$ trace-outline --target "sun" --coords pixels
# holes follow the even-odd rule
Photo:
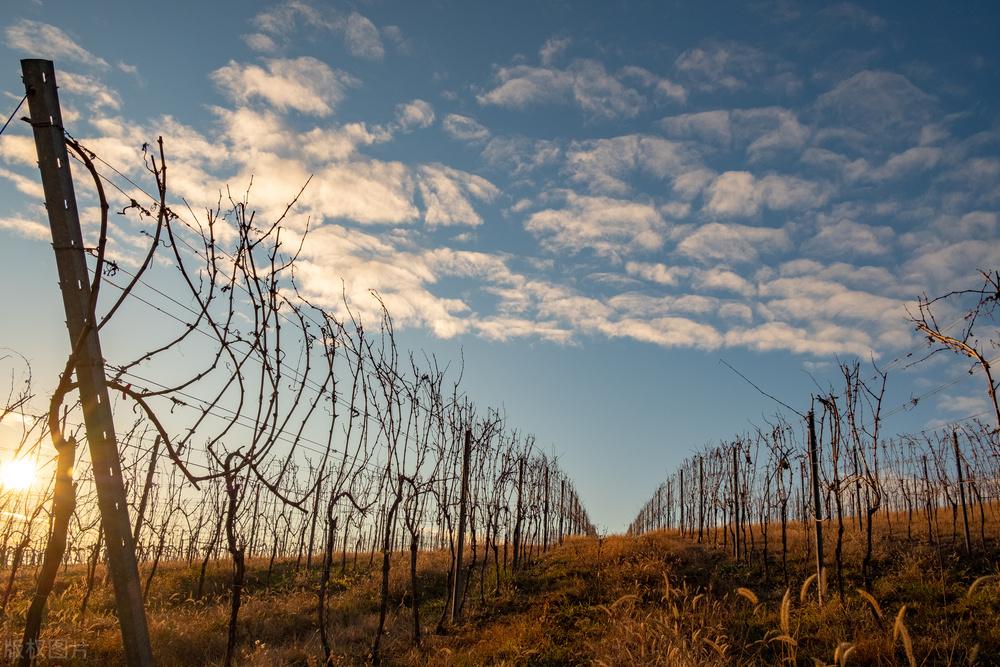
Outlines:
[[[35,474],[36,470],[33,462],[25,460],[11,460],[0,464],[0,486],[8,490],[17,491],[23,491],[28,489],[35,480]]]

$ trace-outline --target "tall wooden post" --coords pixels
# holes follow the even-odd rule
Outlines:
[[[663,528],[662,521],[662,485],[657,487],[656,493],[655,512],[655,529],[659,530]]]
[[[741,553],[740,547],[741,543],[740,535],[741,531],[740,504],[740,495],[738,465],[738,444],[734,444],[732,452],[733,474],[732,482],[733,488],[733,510],[734,532],[734,542],[735,558],[739,561]]]
[[[702,543],[703,539],[704,525],[704,481],[703,456],[699,456],[699,497],[698,520],[698,543]]]
[[[468,508],[469,483],[472,436],[470,429],[465,429],[460,497],[459,518],[454,582],[455,588],[452,601],[451,620],[453,621],[461,616],[462,599],[464,590],[463,571],[463,557]]]
[[[956,464],[957,475],[963,519],[965,549],[967,554],[971,552],[971,544],[965,487],[962,463],[957,433],[957,430],[953,432],[953,445]]]
[[[549,511],[550,507],[549,502],[549,466],[547,460],[544,464],[544,489],[543,512],[543,553],[547,551],[549,540]]]
[[[667,505],[667,528],[672,530],[673,526],[673,517],[674,519],[673,506],[672,479],[667,479],[667,487],[666,491],[667,495],[666,501]]]
[[[682,538],[684,535],[685,523],[684,490],[684,471],[682,467],[679,472],[679,490],[680,512],[680,531]]]
[[[559,544],[563,545],[563,537],[565,506],[564,502],[565,492],[565,486],[566,480],[563,478],[560,485],[559,514],[559,523],[558,527],[559,535]]]
[[[91,289],[73,184],[64,136],[53,63],[46,60],[26,59],[21,62],[59,278],[71,348],[77,351],[75,373],[82,407],[98,500],[123,643],[125,659],[128,665],[153,665],[153,660],[137,568],[132,528],[130,524],[113,419],[106,381],[103,357],[95,322],[90,321]]]
[[[928,529],[927,534],[928,544],[933,545],[935,542],[934,536],[935,534],[932,528],[932,501],[931,490],[928,471],[927,459],[926,455],[922,455],[922,462],[925,493],[925,505],[927,524]]]
[[[519,567],[521,551],[521,536],[523,508],[523,488],[525,461],[525,456],[519,458],[516,507],[515,521],[514,525],[512,567],[516,570]]]
[[[810,410],[807,416],[810,464],[810,469],[813,495],[816,550],[817,588],[819,602],[822,604],[823,594],[824,575],[823,571],[824,567],[822,524],[822,500],[820,490],[819,471],[818,448],[815,429],[814,411]]]

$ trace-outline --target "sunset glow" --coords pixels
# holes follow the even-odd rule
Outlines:
[[[12,460],[4,462],[0,468],[0,484],[5,490],[14,491],[24,491],[28,489],[35,480],[36,469],[33,462],[24,460]]]

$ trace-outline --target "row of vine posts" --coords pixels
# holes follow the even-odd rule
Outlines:
[[[92,270],[82,281],[60,271],[60,285],[84,306],[67,361],[46,410],[37,410],[29,363],[12,352],[1,359],[14,370],[2,418],[16,417],[21,436],[11,455],[34,462],[49,483],[31,493],[0,493],[0,568],[8,573],[0,585],[0,618],[9,613],[18,573],[35,567],[36,585],[27,614],[18,664],[29,665],[37,655],[44,611],[61,566],[85,564],[87,584],[76,620],[83,625],[94,589],[113,580],[128,664],[151,664],[152,656],[143,610],[163,563],[181,561],[198,568],[199,576],[187,595],[196,600],[208,595],[206,571],[220,558],[231,562],[226,666],[235,663],[242,638],[239,621],[250,559],[266,559],[266,587],[279,564],[294,561],[294,570],[316,571],[316,622],[326,663],[334,661],[329,614],[332,577],[354,569],[374,572],[379,581],[379,620],[368,658],[380,663],[395,554],[407,554],[413,642],[419,644],[428,624],[440,632],[460,621],[471,603],[498,594],[508,576],[569,536],[595,534],[577,491],[555,457],[538,448],[533,437],[511,426],[501,411],[475,405],[460,389],[462,371],[441,366],[435,357],[398,350],[392,318],[380,295],[372,293],[375,326],[369,331],[358,304],[303,294],[296,276],[309,225],[292,219],[300,193],[275,218],[263,222],[250,205],[250,187],[241,195],[223,192],[214,208],[174,210],[169,202],[167,150],[162,139],[142,147],[145,175],[155,186],[153,194],[62,128],[52,62],[22,61],[50,219],[57,225],[76,224],[77,242],[54,237],[57,254]],[[102,365],[103,396],[93,403],[79,390],[83,343],[136,317],[157,318],[155,341],[119,336]],[[444,552],[449,563],[444,612],[436,619],[422,619],[417,555],[425,551]],[[94,247],[84,243],[73,201],[64,197],[71,157],[91,178],[100,220]],[[81,446],[94,438],[92,415],[96,404],[107,407],[119,428],[102,430],[121,471],[103,478]],[[111,545],[101,483],[120,486],[128,528]],[[113,238],[112,210],[147,241],[139,254],[134,239]],[[131,570],[108,560],[113,546],[131,554]],[[139,618],[121,604],[128,596],[139,599]],[[58,193],[48,185],[57,176],[65,182]],[[104,582],[96,574],[101,563],[108,565]]]
[[[855,527],[864,540],[860,566],[863,587],[871,590],[877,524],[884,522],[884,540],[905,534],[907,540],[921,539],[938,548],[947,543],[968,555],[987,551],[991,544],[986,525],[998,518],[1000,491],[1000,413],[988,349],[997,346],[996,329],[980,335],[974,326],[994,323],[1000,296],[1000,272],[983,272],[980,288],[956,291],[934,299],[921,297],[911,321],[932,348],[929,356],[941,351],[951,351],[972,362],[970,372],[984,375],[991,409],[976,416],[914,434],[886,437],[882,431],[883,409],[888,373],[874,364],[869,378],[858,362],[840,364],[841,385],[813,398],[805,414],[781,403],[797,417],[791,421],[781,413],[752,432],[709,446],[684,459],[641,508],[627,530],[632,534],[671,529],[683,538],[729,550],[734,560],[760,564],[765,580],[775,576],[789,582],[789,536],[793,529],[812,538],[802,541],[808,559],[815,558],[820,597],[826,586],[828,569],[832,566],[836,592],[842,600],[845,592],[844,541],[848,527]],[[934,317],[933,308],[958,298],[960,333],[950,337]],[[832,540],[832,563],[826,550]]]

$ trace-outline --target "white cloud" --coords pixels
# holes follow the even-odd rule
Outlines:
[[[652,90],[655,96],[659,99],[683,105],[687,100],[687,91],[683,86],[668,79],[657,75],[644,68],[633,66],[626,66],[620,71],[623,77],[633,78]]]
[[[552,37],[547,40],[539,51],[539,56],[543,65],[551,65],[553,61],[567,49],[572,41],[567,37]]]
[[[400,224],[417,219],[418,211],[413,202],[413,180],[407,167],[397,162],[385,162],[374,160],[364,160],[338,164],[332,164],[316,174],[316,188],[311,186],[307,191],[307,200],[317,213],[327,218],[343,218],[362,223],[385,223]],[[304,183],[303,173],[298,180]]]
[[[435,122],[434,108],[422,99],[403,102],[385,124],[338,121],[333,115],[354,79],[312,58],[270,58],[248,63],[231,62],[212,75],[232,109],[211,108],[217,122],[202,133],[164,116],[142,128],[114,115],[121,100],[92,76],[65,74],[65,93],[95,100],[102,112],[86,120],[95,135],[84,142],[115,162],[137,165],[138,145],[160,131],[167,137],[174,194],[198,207],[209,204],[224,185],[244,186],[254,176],[250,199],[263,220],[280,212],[311,174],[314,178],[288,222],[292,236],[312,220],[300,281],[308,294],[337,309],[344,277],[350,302],[375,318],[378,311],[367,290],[379,290],[400,325],[423,327],[443,338],[469,333],[499,340],[526,337],[569,343],[581,337],[626,338],[658,345],[715,349],[728,346],[823,355],[896,348],[911,339],[898,313],[904,299],[935,284],[949,288],[968,284],[968,276],[1000,254],[996,241],[999,162],[992,157],[997,139],[979,135],[958,145],[965,123],[939,117],[933,99],[880,72],[873,81],[844,82],[809,110],[774,107],[718,109],[663,118],[663,136],[535,129],[531,137],[494,134],[470,115],[446,114],[440,124],[445,135],[475,145],[494,182],[446,164],[377,160],[367,148]],[[480,103],[519,109],[537,104],[575,105],[592,119],[629,118],[659,102],[678,105],[699,91],[770,90],[790,71],[769,55],[718,44],[686,52],[669,79],[639,67],[614,67],[566,56],[568,41],[553,39],[542,46],[537,67],[520,60],[497,71],[494,86],[479,96]],[[244,40],[261,54],[285,53],[304,30],[323,30],[343,36],[346,47],[360,57],[382,58],[394,31],[379,28],[363,16],[336,13],[292,0],[261,19]],[[889,117],[902,118],[908,139],[858,159],[842,146],[875,144],[870,118],[855,128],[849,120],[881,106],[852,103],[850,95],[888,81]],[[522,223],[527,237],[536,239],[541,257],[512,257],[440,247],[442,237],[471,249],[492,237],[483,222],[493,210]],[[26,194],[40,195],[37,183],[18,174],[36,161],[30,137],[4,136],[0,141],[1,177]],[[47,241],[48,229],[28,214],[0,219],[5,231]],[[884,198],[879,188],[926,170],[928,189]],[[794,211],[785,227],[727,224],[771,211]],[[793,177],[768,171],[778,156],[786,170],[800,152],[805,176]],[[930,113],[907,108],[928,101]],[[289,119],[288,110],[315,116]],[[516,274],[508,264],[529,268]]]
[[[117,110],[121,107],[121,102],[117,92],[94,78],[86,75],[64,72],[60,72],[58,76],[59,87],[75,95],[79,95],[89,101],[90,107],[94,110],[100,110],[104,109]]]
[[[959,289],[979,281],[978,270],[987,270],[996,265],[996,258],[1000,256],[1000,241],[994,239],[974,240],[969,239],[950,243],[943,243],[937,240],[917,249],[903,265],[902,270],[903,279],[912,285],[914,296],[923,290],[934,293]]]
[[[815,183],[791,176],[769,175],[758,179],[749,172],[743,171],[730,171],[719,175],[709,187],[707,192],[708,198],[705,208],[709,213],[726,216],[749,217],[756,216],[764,207],[774,210],[813,208],[822,205],[828,197],[827,193]]]
[[[345,44],[349,52],[354,56],[374,60],[381,60],[384,56],[384,50],[377,27],[366,17],[356,12],[352,12],[345,20],[343,30]]]
[[[442,122],[442,129],[451,137],[460,141],[473,142],[481,142],[487,140],[490,136],[490,132],[487,128],[471,117],[453,113],[447,115]]]
[[[493,167],[506,170],[515,177],[520,177],[543,167],[555,164],[562,155],[562,149],[556,141],[540,139],[534,140],[518,136],[499,136],[491,139],[483,149],[482,156]]]
[[[997,229],[998,216],[996,212],[986,211],[974,211],[963,215],[955,224],[950,226],[952,231],[962,236],[969,238],[983,238],[992,237],[995,233]]]
[[[272,37],[264,33],[256,32],[242,35],[242,39],[246,43],[248,47],[256,51],[266,53],[272,53],[279,50],[279,46]]]
[[[992,412],[992,405],[984,392],[979,394],[969,395],[943,394],[938,397],[936,401],[937,408],[946,412],[952,415],[988,414]]]
[[[546,104],[575,104],[589,117],[607,119],[635,117],[645,105],[645,99],[639,92],[623,84],[615,77],[607,72],[602,63],[587,59],[576,59],[565,69],[519,65],[499,68],[495,74],[499,84],[493,89],[476,97],[480,105],[492,105],[517,109]]]
[[[37,166],[37,154],[33,138],[29,136],[13,134],[9,131],[0,136],[0,157],[4,162],[24,165],[33,167]]]
[[[301,225],[310,217],[314,226],[324,221],[347,220],[364,225],[387,224],[396,225],[409,224],[419,220],[420,212],[414,201],[416,183],[410,168],[399,162],[382,161],[358,157],[344,161],[309,165],[299,156],[281,157],[272,153],[259,153],[242,166],[239,171],[223,181],[213,179],[210,186],[196,178],[189,186],[194,194],[203,197],[224,188],[226,183],[247,184],[253,176],[254,185],[251,194],[255,206],[263,216],[273,219],[282,212],[294,194],[299,191],[312,175],[312,180],[300,199],[293,218],[287,225]],[[189,194],[182,189],[179,194]]]
[[[694,283],[696,287],[707,290],[732,292],[747,297],[753,296],[756,292],[755,286],[743,277],[732,271],[720,268],[702,270],[697,273]]]
[[[387,142],[392,139],[392,134],[388,129],[379,126],[369,127],[365,123],[355,122],[338,126],[315,128],[302,134],[304,155],[318,162],[323,162],[341,160],[353,157],[357,154],[360,147]]]
[[[891,321],[895,324],[903,324],[905,300],[881,296],[868,291],[850,289],[838,282],[814,276],[802,276],[790,278],[782,277],[763,282],[759,286],[760,295],[766,299],[766,305],[772,315],[787,320],[799,320],[805,322],[827,319],[836,321],[855,320],[878,323]]]
[[[42,185],[38,178],[29,178],[7,169],[0,168],[0,177],[11,181],[20,192],[36,200],[40,200],[44,201],[44,193]]]
[[[799,121],[795,113],[782,107],[764,107],[728,111],[716,110],[666,117],[659,124],[670,137],[693,140],[722,148],[737,148],[745,150],[750,160],[757,160],[779,151],[799,151],[809,139],[809,131]]]
[[[673,286],[678,284],[679,279],[690,274],[690,269],[686,267],[669,266],[659,263],[648,263],[642,262],[628,261],[624,267],[627,274],[651,282],[667,286]]]
[[[553,103],[568,100],[574,78],[564,71],[552,68],[520,65],[512,67],[499,68],[496,75],[500,83],[495,89],[476,97],[481,105],[493,105],[519,109],[538,104]]]
[[[310,57],[302,57],[294,59],[264,59],[264,67],[231,61],[225,66],[214,71],[211,76],[216,85],[236,103],[246,104],[255,99],[261,99],[280,112],[290,109],[319,116],[328,116],[343,98],[346,88],[356,84],[355,78],[341,71],[332,69],[320,60]]]
[[[42,241],[46,241],[51,240],[51,235],[48,227],[36,221],[17,216],[12,217],[0,216],[0,229],[8,230],[30,239]]]
[[[424,220],[428,226],[470,225],[475,226],[482,224],[482,219],[475,210],[470,200],[474,199],[487,202],[493,201],[499,192],[498,188],[482,177],[439,164],[432,164],[419,167],[419,185],[425,208]]]
[[[572,181],[586,185],[591,193],[621,195],[631,192],[630,178],[639,173],[661,179],[680,176],[697,168],[699,164],[696,158],[684,144],[653,136],[634,134],[601,139],[573,142],[566,152],[565,170]]]
[[[691,139],[724,147],[728,147],[732,140],[732,131],[730,121],[730,112],[725,110],[717,110],[677,115],[665,118],[660,123],[665,132],[670,136],[685,139]]]
[[[935,104],[935,99],[911,83],[906,77],[892,72],[873,70],[864,70],[841,82],[831,90],[818,97],[815,106],[819,122],[827,126],[846,128],[857,135],[852,140],[849,133],[843,135],[853,147],[863,150],[869,150],[873,147],[865,144],[867,140],[876,140],[876,146],[883,146],[887,140],[907,141],[915,140],[930,117]]]
[[[742,143],[746,143],[746,151],[751,160],[759,158],[765,154],[782,150],[796,151],[802,148],[809,136],[808,130],[800,124],[795,113],[780,106],[732,111],[732,115],[735,139]]]
[[[868,225],[845,219],[830,221],[821,216],[816,235],[805,244],[804,248],[822,256],[850,257],[858,255],[867,256],[878,256],[887,254],[890,250],[890,244],[895,234],[890,227]]]
[[[942,158],[943,152],[941,148],[929,146],[918,146],[906,150],[901,153],[892,156],[881,166],[870,171],[867,175],[874,180],[890,180],[900,178],[913,173],[933,169]]]
[[[396,121],[402,131],[408,131],[419,128],[425,128],[430,126],[434,122],[435,116],[432,106],[428,102],[418,99],[397,105],[396,110]]]
[[[689,202],[701,194],[710,183],[715,179],[717,174],[710,169],[701,167],[702,168],[694,168],[680,174],[674,179],[673,188],[675,194],[685,200]]]
[[[559,209],[550,208],[531,214],[525,222],[525,229],[540,239],[542,247],[554,251],[567,251],[575,253],[587,248],[593,249],[597,254],[616,258],[633,252],[655,250],[663,245],[666,224],[654,206],[636,201],[579,195],[571,191],[565,191],[562,195],[566,205]]]
[[[768,322],[752,327],[731,329],[725,333],[724,342],[726,346],[739,346],[760,351],[787,350],[799,354],[824,356],[840,354],[852,354],[863,357],[868,355],[872,349],[871,338],[862,331],[829,324],[819,324],[813,328],[796,326],[783,322]]]
[[[886,294],[890,293],[905,297],[912,296],[912,287],[902,287],[895,275],[883,267],[835,262],[824,264],[814,260],[801,258],[784,262],[777,266],[777,274],[783,277],[795,277],[808,276],[862,289],[874,290]]]
[[[346,295],[348,304],[365,320],[378,320],[380,307],[369,291],[377,291],[389,309],[397,326],[426,326],[438,337],[448,338],[465,331],[468,325],[465,318],[470,314],[468,305],[459,299],[439,298],[429,288],[439,279],[433,267],[420,253],[405,250],[382,238],[336,225],[325,225],[310,233],[306,240],[296,273],[300,286],[306,297],[343,318],[347,316],[342,296]]]
[[[378,28],[370,19],[355,11],[345,15],[325,7],[316,7],[302,0],[287,0],[255,15],[252,22],[264,36],[270,38],[270,42],[251,36],[247,43],[253,48],[264,47],[258,50],[271,52],[279,47],[278,40],[288,45],[296,41],[295,33],[300,26],[316,32],[337,34],[343,39],[345,47],[352,56],[372,60],[382,60],[385,51]],[[389,36],[398,42],[401,36],[397,27]]]
[[[756,261],[762,253],[766,254],[788,250],[791,245],[787,232],[783,229],[749,226],[732,224],[710,223],[696,228],[678,244],[677,249],[679,253],[704,263],[716,261],[739,262],[749,262]]]
[[[7,46],[31,57],[42,57],[52,60],[67,60],[106,70],[109,66],[107,61],[82,47],[64,31],[53,25],[32,20],[20,19],[4,30]]]
[[[753,216],[759,212],[760,207],[759,194],[755,186],[756,180],[750,172],[742,171],[730,171],[719,175],[709,187],[708,192],[709,199],[705,207],[709,212],[722,215]]]
[[[626,338],[670,348],[677,347],[713,350],[718,348],[724,340],[714,326],[683,317],[659,317],[650,320],[627,318],[602,324],[599,331],[611,338]]]
[[[799,79],[784,65],[757,48],[734,42],[722,42],[709,40],[700,46],[685,51],[675,60],[675,67],[679,74],[689,82],[690,86],[705,92],[727,91],[734,92],[748,88],[752,84],[762,85],[770,90],[788,94],[796,92],[802,87]]]

